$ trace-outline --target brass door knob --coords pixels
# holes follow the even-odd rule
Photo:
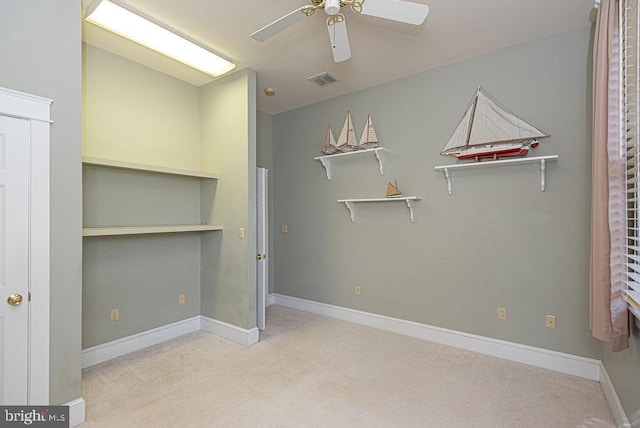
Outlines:
[[[12,306],[17,306],[21,304],[23,299],[22,295],[18,294],[13,294],[9,296],[7,300],[7,303]]]
[[[255,257],[259,260],[265,259],[266,258],[266,254],[259,254]]]

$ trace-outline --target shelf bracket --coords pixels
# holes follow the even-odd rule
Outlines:
[[[381,175],[384,175],[384,160],[387,152],[382,150],[377,150],[375,151],[374,152],[376,158],[377,158],[379,165],[379,170]]]
[[[344,201],[345,205],[350,212],[351,221],[354,222],[355,222],[355,203],[352,201]]]
[[[410,212],[410,216],[412,224],[413,223],[415,223],[414,212],[414,210],[415,200],[406,199],[405,201]]]
[[[326,171],[327,179],[330,180],[331,180],[331,162],[329,159],[323,158],[318,159],[320,160]]]
[[[545,179],[545,175],[546,165],[545,159],[541,159],[540,161],[541,179],[541,191],[544,192],[546,187]]]
[[[444,168],[443,171],[444,174],[447,181],[448,195],[451,196],[452,194],[452,186],[451,179],[448,168]]]

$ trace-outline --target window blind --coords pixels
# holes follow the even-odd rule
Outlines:
[[[626,241],[627,275],[625,300],[628,302],[630,311],[640,320],[640,220],[639,215],[640,161],[640,147],[638,134],[639,114],[638,104],[639,98],[638,84],[639,32],[640,27],[639,20],[638,0],[620,0],[624,3],[621,12],[620,21],[621,83],[621,94],[622,106],[621,117],[622,155],[626,157],[626,200],[627,226]]]

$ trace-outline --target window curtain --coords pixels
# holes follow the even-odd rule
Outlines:
[[[595,30],[593,60],[593,97],[592,188],[591,259],[590,284],[591,310],[590,324],[593,336],[601,340],[610,342],[613,352],[628,348],[628,312],[624,294],[626,274],[625,259],[626,231],[625,160],[621,155],[620,88],[620,63],[618,39],[619,0],[602,0],[598,11]]]

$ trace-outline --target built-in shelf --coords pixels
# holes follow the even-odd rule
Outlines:
[[[223,226],[219,224],[201,224],[199,225],[170,225],[148,226],[124,226],[102,227],[87,227],[83,228],[83,236],[88,237],[103,236],[126,235],[151,234],[174,233],[197,232],[222,230]]]
[[[82,160],[83,164],[88,165],[106,167],[110,168],[131,170],[173,175],[199,178],[206,179],[217,179],[219,178],[217,174],[192,170],[186,170],[136,163],[131,162],[107,159],[83,156]]]
[[[382,198],[351,199],[341,199],[336,202],[340,203],[344,203],[349,211],[350,211],[351,221],[355,223],[355,203],[374,202],[393,202],[404,201],[409,209],[411,221],[415,223],[414,210],[414,205],[416,201],[420,200],[420,198],[413,196],[402,196],[404,197]]]
[[[314,160],[319,160],[325,168],[327,176],[329,180],[331,179],[332,171],[331,165],[332,161],[340,158],[346,156],[360,155],[366,153],[373,153],[378,161],[380,174],[384,175],[384,163],[386,154],[390,152],[387,148],[378,147],[376,148],[359,150],[355,150],[350,152],[340,153],[329,155],[314,157]]]
[[[521,164],[540,163],[540,169],[541,191],[545,192],[546,185],[545,180],[546,162],[557,161],[559,155],[545,155],[547,156],[527,157],[501,160],[455,164],[449,165],[436,166],[434,170],[443,171],[447,182],[448,190],[448,194],[452,196],[452,186],[450,174],[450,170],[457,169],[465,169],[480,168],[502,166]]]

